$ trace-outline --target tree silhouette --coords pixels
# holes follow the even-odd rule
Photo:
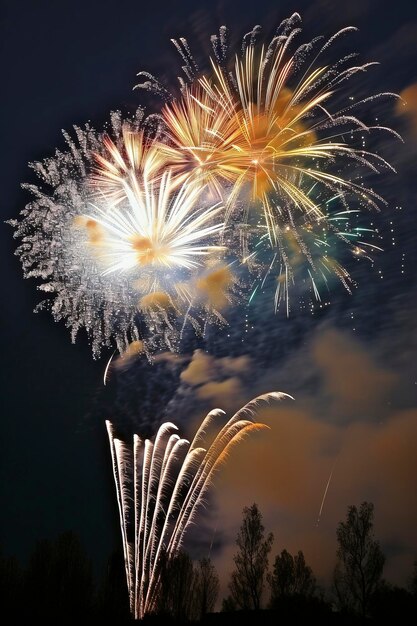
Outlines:
[[[382,581],[373,595],[370,602],[369,609],[369,613],[376,624],[394,624],[401,616],[401,626],[414,626],[417,622],[417,618],[416,605],[412,593],[407,589]]]
[[[38,542],[31,556],[26,575],[25,595],[30,617],[43,620],[49,619],[61,624],[72,623],[77,620],[84,619],[91,614],[93,598],[93,584],[91,564],[85,553],[77,536],[71,530],[63,533],[53,542],[45,540]]]
[[[22,617],[21,606],[23,573],[15,556],[5,556],[0,549],[0,602],[3,615],[7,615],[10,621],[15,614],[17,623],[19,621],[18,616]]]
[[[201,620],[210,612],[214,610],[219,591],[219,578],[214,566],[209,558],[204,558],[199,561],[194,573],[195,577],[194,584],[194,598],[196,619]]]
[[[273,566],[273,572],[269,579],[271,587],[271,607],[274,607],[280,599],[298,596],[306,598],[310,597],[314,594],[316,587],[316,581],[311,568],[306,564],[304,555],[302,551],[298,551],[296,555],[292,556],[285,548],[280,554],[276,556]]]
[[[414,597],[417,602],[417,559],[416,559],[413,564],[413,568],[411,576],[410,575],[409,585],[408,585],[410,593],[414,596]]]
[[[179,550],[176,555],[164,559],[162,555],[160,566],[160,583],[156,611],[158,615],[167,617],[170,616],[177,622],[183,622],[193,618],[194,608],[194,597],[195,579],[193,562],[190,556],[183,550]]]
[[[266,538],[261,514],[256,503],[249,507],[243,507],[243,520],[235,542],[240,550],[233,558],[236,568],[232,573],[229,587],[232,599],[239,609],[259,610],[261,606],[261,600],[265,585],[268,567],[268,558],[273,542],[273,534],[269,533]]]
[[[115,623],[125,623],[130,620],[130,610],[127,591],[126,593],[126,578],[123,552],[119,548],[112,552],[107,561],[104,573],[101,580],[97,595],[96,609],[97,617],[102,620],[108,621],[112,620]]]
[[[337,562],[334,573],[334,586],[339,607],[343,610],[359,614],[363,617],[368,616],[370,601],[381,580],[385,559],[378,542],[374,539],[373,526],[374,508],[373,504],[365,501],[360,506],[359,510],[353,505],[348,507],[346,521],[339,523],[336,533],[339,546],[337,552]]]

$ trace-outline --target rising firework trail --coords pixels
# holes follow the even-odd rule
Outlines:
[[[324,505],[330,485],[335,467],[336,463],[336,460],[333,465],[327,482],[326,485],[321,503],[318,515],[316,525],[316,527],[318,527],[321,520],[322,513]]]
[[[271,392],[257,397],[241,408],[225,423],[223,410],[217,409],[210,411],[201,424],[191,442],[179,436],[177,427],[171,422],[162,423],[153,439],[143,439],[134,434],[132,445],[116,437],[114,427],[110,421],[106,421],[111,453],[118,506],[131,614],[136,620],[157,611],[163,564],[167,564],[177,553],[183,542],[186,531],[196,514],[213,479],[213,474],[225,460],[232,446],[240,441],[246,434],[268,427],[253,420],[259,402],[267,402],[291,397],[279,392]]]

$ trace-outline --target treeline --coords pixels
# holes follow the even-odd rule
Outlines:
[[[186,624],[199,623],[231,626],[238,623],[256,620],[256,624],[306,624],[318,619],[322,625],[389,624],[397,621],[403,626],[417,623],[417,560],[411,572],[407,589],[391,585],[383,579],[385,557],[373,532],[374,506],[364,501],[359,507],[348,506],[346,519],[340,522],[336,531],[338,546],[331,589],[323,589],[318,584],[312,568],[307,564],[302,550],[292,555],[285,549],[274,556],[272,552],[274,537],[265,531],[261,513],[256,503],[243,509],[242,523],[237,534],[233,568],[228,585],[228,594],[222,601],[221,612],[214,612],[219,596],[219,576],[213,564],[207,557],[195,563],[183,549],[173,558],[161,565],[161,585],[154,614],[146,617],[143,621],[150,624]],[[66,532],[53,541],[42,541],[37,544],[26,567],[22,568],[15,558],[0,554],[0,581],[2,614],[7,617],[5,624],[40,622],[44,624],[105,623],[119,624],[131,621],[126,584],[123,555],[116,553],[111,556],[101,580],[94,581],[91,563],[75,533]]]
[[[391,624],[398,619],[402,626],[417,624],[417,559],[410,574],[408,588],[402,588],[389,584],[383,577],[385,557],[373,531],[374,507],[372,503],[364,502],[358,507],[349,505],[345,520],[339,523],[336,532],[338,546],[331,588],[325,589],[319,586],[312,569],[307,563],[301,550],[292,555],[285,549],[274,557],[270,569],[269,562],[274,538],[272,533],[266,534],[261,513],[256,504],[244,508],[242,524],[236,539],[237,551],[234,557],[234,565],[229,584],[229,596],[223,600],[222,610],[227,613],[233,623],[233,615],[237,610],[241,615],[257,613],[262,624],[306,624],[316,619],[322,624]]]
[[[6,616],[5,625],[28,623],[57,624],[55,625],[99,623],[108,619],[114,624],[123,623],[129,621],[129,607],[127,597],[123,555],[115,552],[109,558],[101,579],[97,582],[93,574],[92,562],[87,555],[77,535],[71,531],[63,533],[54,540],[41,540],[36,545],[25,568],[21,567],[16,558],[0,554],[0,581],[2,614]]]

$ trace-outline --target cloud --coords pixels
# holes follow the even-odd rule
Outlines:
[[[128,368],[132,362],[137,358],[144,353],[145,349],[143,342],[139,340],[136,340],[129,343],[124,353],[120,354],[117,358],[115,358],[113,363],[116,368]]]
[[[199,349],[194,351],[193,355],[188,365],[182,372],[180,377],[185,386],[197,388],[192,391],[193,399],[198,398],[211,408],[220,408],[224,410],[236,410],[243,401],[245,395],[242,381],[250,369],[250,360],[248,356],[228,357],[216,358]]]
[[[397,376],[392,372],[378,365],[372,355],[351,335],[345,334],[335,329],[329,329],[316,336],[312,344],[312,356],[315,364],[321,373],[323,384],[324,392],[333,404],[332,410],[340,414],[361,417],[374,410],[376,405],[382,404],[391,391]]]
[[[405,117],[409,127],[413,134],[417,135],[417,83],[413,83],[401,91],[400,94],[401,100],[397,101],[396,114]]]
[[[224,357],[218,360],[219,365],[225,372],[236,373],[242,373],[247,372],[250,367],[251,363],[249,356],[244,355],[237,357]]]
[[[235,284],[236,279],[228,266],[224,266],[210,268],[206,275],[198,280],[196,284],[197,291],[209,307],[221,311],[228,307],[231,302],[231,292]]]
[[[180,379],[189,385],[197,385],[208,382],[214,376],[215,368],[215,359],[210,355],[199,349],[199,350],[194,351],[192,359],[185,370],[181,374]]]
[[[233,564],[236,534],[241,523],[243,507],[256,502],[262,512],[266,532],[272,531],[275,537],[270,562],[284,547],[293,553],[301,549],[322,584],[329,587],[336,558],[336,526],[345,517],[348,504],[359,504],[366,499],[375,504],[375,532],[388,558],[384,574],[389,581],[405,585],[404,572],[413,570],[411,554],[417,555],[417,540],[415,526],[417,511],[417,462],[413,449],[417,434],[417,409],[391,415],[383,424],[364,424],[360,423],[339,425],[324,423],[312,415],[286,403],[277,408],[268,408],[261,411],[257,418],[268,425],[271,429],[250,436],[232,450],[228,460],[214,480],[214,491],[216,506],[216,525],[223,530],[225,543],[214,561],[218,571],[225,572],[222,581],[222,594],[227,595],[227,584]],[[323,504],[324,492],[332,470],[332,476],[326,498]],[[322,502],[323,506],[320,521],[318,517]]]
[[[241,382],[238,377],[231,377],[222,381],[214,381],[208,382],[198,388],[197,395],[201,400],[208,400],[217,408],[222,408],[224,411],[235,407],[236,403],[236,398],[242,397],[243,393]]]
[[[162,362],[169,363],[176,366],[181,364],[188,359],[183,355],[182,355],[168,351],[164,351],[153,356],[153,361],[157,363]]]
[[[411,358],[396,360],[392,354],[392,340],[386,326],[374,342],[361,340],[353,333],[325,323],[318,327],[307,342],[294,349],[285,361],[278,359],[267,368],[257,368],[254,359],[246,356],[240,361],[232,358],[220,359],[196,352],[184,373],[183,382],[192,383],[192,399],[199,398],[205,406],[212,400],[222,409],[230,399],[239,405],[265,391],[277,390],[291,394],[295,399],[260,407],[255,419],[266,424],[270,429],[250,434],[233,449],[214,477],[209,506],[203,514],[203,526],[211,526],[214,533],[212,559],[221,577],[221,591],[219,601],[228,594],[227,584],[232,570],[236,536],[242,520],[243,507],[257,503],[262,513],[266,531],[273,531],[275,539],[269,563],[284,548],[294,553],[301,549],[322,585],[329,588],[336,559],[336,527],[345,518],[348,506],[367,500],[375,504],[375,532],[386,555],[385,578],[394,584],[406,585],[417,551],[417,536],[415,522],[417,518],[417,461],[414,450],[417,433],[417,411],[415,396],[405,394],[408,404],[404,404],[403,373],[409,369]],[[330,484],[324,501],[325,489],[331,475]],[[207,551],[207,544],[200,548]]]

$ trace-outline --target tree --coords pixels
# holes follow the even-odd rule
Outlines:
[[[197,620],[202,620],[206,614],[213,611],[215,606],[219,591],[219,578],[213,564],[209,558],[203,558],[198,563],[195,569],[194,591],[195,611]]]
[[[232,573],[229,587],[232,599],[239,609],[259,610],[261,606],[262,593],[264,591],[268,566],[268,558],[273,542],[273,534],[269,533],[266,538],[261,514],[255,502],[251,507],[243,507],[243,520],[235,542],[240,550],[233,558],[236,568]]]
[[[337,528],[337,539],[339,546],[337,552],[337,562],[334,574],[334,586],[338,602],[341,609],[360,614],[364,617],[368,615],[370,602],[381,580],[385,559],[380,547],[379,542],[374,539],[373,526],[374,508],[373,504],[365,501],[360,506],[359,510],[353,505],[348,507],[346,521],[340,522]]]
[[[94,590],[91,563],[84,550],[78,537],[72,531],[67,531],[58,536],[56,540],[52,542],[46,540],[38,542],[31,556],[26,575],[26,583],[25,596],[31,617],[44,621],[49,620],[59,624],[73,623],[80,619],[84,619],[92,612],[93,588]]]
[[[369,607],[369,612],[373,620],[377,624],[395,624],[399,617],[401,618],[401,626],[411,626],[416,624],[416,607],[412,593],[407,589],[382,581],[373,595]]]
[[[410,577],[409,584],[409,590],[416,600],[417,600],[417,559],[416,559],[413,564],[413,568],[412,573]]]
[[[280,554],[275,557],[273,568],[273,572],[269,579],[271,587],[271,606],[274,607],[281,598],[298,597],[310,598],[314,593],[316,588],[316,581],[311,568],[306,564],[303,552],[299,551],[296,555],[292,556],[285,548]]]
[[[225,598],[223,598],[222,603],[221,612],[225,612],[228,613],[237,611],[237,606],[235,600],[233,599],[231,595],[230,595]]]
[[[117,623],[126,623],[130,618],[129,598],[126,585],[126,577],[123,551],[119,548],[111,553],[107,561],[102,577],[98,591],[96,601],[96,615],[99,620]]]
[[[162,557],[161,561],[160,582],[160,586],[157,599],[156,613],[167,619],[169,615],[176,621],[180,622],[188,620],[193,617],[193,605],[195,582],[195,576],[193,563],[191,557],[183,550],[179,550],[176,554],[168,558]]]
[[[22,600],[24,597],[22,586],[23,580],[23,573],[16,557],[4,555],[0,547],[0,602],[3,615],[7,615],[7,617],[10,622],[22,620]]]

